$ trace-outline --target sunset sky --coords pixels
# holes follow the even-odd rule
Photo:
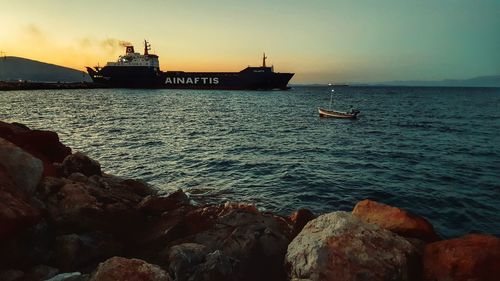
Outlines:
[[[103,1],[93,0],[77,1],[49,0],[39,1],[17,0],[0,0],[0,50],[11,56],[19,56],[83,70],[85,66],[103,65],[108,61],[115,61],[125,50],[117,44],[121,41],[131,42],[142,54],[142,40],[150,40],[154,52],[159,55],[162,70],[208,71],[238,71],[249,65],[260,65],[263,51],[268,55],[268,63],[273,64],[277,72],[296,72],[291,83],[366,82],[397,80],[424,80],[457,79],[500,74],[500,0],[442,0],[438,1],[372,0],[345,1],[327,0],[267,0],[239,1],[235,0],[135,1]]]

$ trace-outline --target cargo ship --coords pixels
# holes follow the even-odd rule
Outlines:
[[[273,66],[270,67],[266,66],[266,54],[263,55],[262,66],[254,67],[249,66],[239,72],[195,72],[173,71],[160,71],[159,60],[157,55],[148,53],[151,49],[150,44],[144,40],[144,54],[136,53],[132,45],[125,46],[125,55],[120,56],[116,62],[109,62],[103,67],[87,67],[87,72],[95,83],[106,87],[127,88],[156,88],[179,89],[211,89],[234,90],[283,90],[290,89],[288,83],[295,73],[280,73],[274,72]]]

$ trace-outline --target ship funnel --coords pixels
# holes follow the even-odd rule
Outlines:
[[[126,46],[126,54],[133,53],[134,53],[134,47],[132,46]]]
[[[267,58],[264,52],[263,55],[263,62],[262,66],[265,67],[266,67],[266,60]]]

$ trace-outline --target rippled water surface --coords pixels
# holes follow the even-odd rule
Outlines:
[[[333,107],[346,110],[351,104],[362,110],[359,120],[319,119],[316,106],[328,106],[331,89],[323,87],[296,87],[289,91],[256,92],[252,91],[199,91],[114,89],[0,92],[0,120],[23,123],[33,128],[57,131],[64,143],[97,159],[106,171],[118,175],[143,179],[167,191],[181,188],[190,193],[195,200],[203,202],[241,201],[256,203],[258,207],[286,214],[299,207],[307,207],[318,213],[340,210],[351,210],[357,201],[368,198],[403,207],[428,218],[443,236],[454,236],[472,232],[484,232],[500,235],[500,89],[458,88],[349,87],[336,89]]]

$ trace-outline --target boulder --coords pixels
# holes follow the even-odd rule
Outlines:
[[[189,198],[181,189],[172,193],[165,197],[161,197],[152,195],[146,197],[138,204],[138,208],[145,213],[151,215],[160,215],[164,212],[172,210],[177,208],[183,205],[189,205]]]
[[[228,259],[238,261],[238,268],[239,280],[284,280],[286,276],[282,266],[282,262],[285,255],[287,246],[290,241],[290,228],[285,219],[271,214],[261,213],[253,206],[242,204],[225,204],[200,208],[187,214],[186,227],[191,235],[188,239],[192,242],[204,245],[212,252],[219,250],[223,257],[222,264],[227,265]]]
[[[205,260],[206,256],[209,252],[206,246],[200,244],[192,243],[185,243],[177,245],[170,248],[168,252],[168,256],[169,272],[173,279],[177,281],[188,280],[198,266]]]
[[[57,193],[48,198],[48,210],[50,218],[57,223],[63,224],[82,223],[85,218],[83,212],[93,211],[97,212],[101,210],[101,206],[97,201],[96,197],[90,194],[85,185],[81,183],[67,183],[60,188]]]
[[[59,163],[63,161],[65,157],[71,154],[71,149],[61,143],[57,134],[57,133],[49,131],[32,130],[21,124],[11,124],[3,122],[0,122],[0,137],[5,139],[13,143],[40,160],[43,161],[43,175],[45,176],[49,175],[53,176],[57,174],[53,163]]]
[[[24,279],[27,280],[37,280],[35,281],[42,280],[46,280],[51,278],[55,276],[59,273],[59,269],[45,265],[38,265],[33,267],[28,271],[27,271]]]
[[[450,280],[457,281],[492,281],[499,280],[500,276],[500,239],[494,236],[477,234],[472,234],[463,237],[435,242],[426,245],[424,249],[423,262],[423,280],[428,281],[446,281]]]
[[[99,175],[99,177],[102,173],[100,164],[96,161],[90,158],[84,154],[79,152],[67,156],[62,163],[62,170],[64,175],[68,176],[74,173],[80,173],[86,176]]]
[[[340,280],[344,281],[359,280],[383,281],[388,280],[419,280],[419,258],[411,244],[403,238],[374,224],[369,224],[358,219],[346,212],[335,212],[322,215],[308,223],[289,245],[285,260],[285,266],[289,273],[289,277],[293,280],[305,279],[310,280]]]
[[[118,280],[141,281],[170,281],[171,279],[167,273],[159,267],[138,259],[129,259],[121,257],[113,257],[99,264],[98,268],[94,271],[89,281],[114,281]]]
[[[21,191],[29,197],[33,195],[42,175],[43,170],[43,166],[41,161],[12,143],[0,137],[0,164],[3,168],[5,178],[5,174],[9,177],[16,188]]]
[[[13,269],[9,269],[9,270],[0,271],[0,280],[5,281],[24,281],[25,279],[24,280],[25,273],[22,271]]]
[[[438,240],[438,236],[435,232],[432,225],[425,219],[412,214],[402,209],[380,203],[367,199],[357,203],[352,212],[354,216],[366,222],[376,224],[383,228],[391,231],[405,237],[417,238],[429,242]]]
[[[65,271],[70,271],[81,270],[97,261],[101,261],[113,256],[121,253],[122,246],[117,242],[113,238],[111,235],[99,232],[89,232],[91,233],[75,234],[67,234],[56,237],[52,257],[52,263],[62,270]]]
[[[40,211],[29,204],[19,194],[0,189],[0,241],[4,241],[13,236],[20,231],[38,222],[41,217]]]
[[[316,217],[309,209],[301,208],[291,214],[290,219],[292,226],[292,236],[293,238],[297,236],[303,228],[308,222]]]
[[[79,272],[68,272],[66,273],[62,273],[52,277],[52,278],[45,280],[46,281],[86,281],[89,279],[87,275],[84,275]]]

